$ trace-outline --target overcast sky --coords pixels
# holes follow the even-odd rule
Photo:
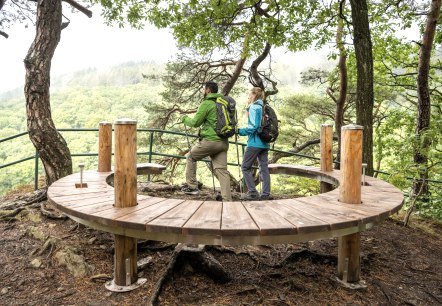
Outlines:
[[[172,35],[166,30],[159,30],[152,26],[146,26],[144,30],[135,30],[130,28],[122,29],[106,26],[103,21],[98,10],[94,10],[92,19],[80,13],[73,14],[67,12],[71,22],[69,26],[63,30],[60,42],[56,49],[51,68],[52,76],[71,72],[90,67],[106,67],[129,61],[143,60],[147,61],[151,60],[162,63],[170,59],[177,51]],[[6,31],[10,36],[6,39],[0,35],[1,64],[0,83],[0,93],[19,87],[24,85],[25,70],[23,61],[35,35],[35,27],[25,28],[21,23]]]
[[[89,18],[83,14],[79,13],[74,14],[64,7],[65,14],[71,21],[69,26],[62,31],[61,39],[56,49],[51,68],[51,75],[56,76],[91,67],[104,68],[130,61],[154,61],[158,63],[164,63],[173,58],[177,51],[173,38],[169,30],[159,30],[149,24],[142,30],[136,30],[129,27],[122,29],[105,25],[98,7],[94,10],[93,18]],[[20,23],[7,31],[10,36],[6,39],[0,36],[0,46],[1,54],[0,93],[24,86],[25,70],[23,61],[35,35],[35,26],[26,28]],[[288,62],[295,63],[299,71],[309,65],[320,64],[324,57],[326,52],[318,52],[308,51],[295,54],[285,52],[280,48],[272,51],[273,59],[278,59],[279,62]]]

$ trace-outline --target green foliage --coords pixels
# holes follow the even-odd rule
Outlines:
[[[162,66],[151,63],[141,62],[139,63],[129,63],[111,68],[102,72],[95,69],[88,69],[60,78],[54,78],[52,84],[51,103],[52,117],[57,128],[98,128],[99,122],[106,121],[113,122],[118,119],[129,118],[137,120],[139,128],[146,127],[151,118],[144,110],[144,105],[156,103],[160,99],[159,93],[163,88],[160,81],[143,78],[142,71],[154,74],[161,70]],[[26,111],[23,93],[14,95],[10,92],[0,96],[0,111],[2,115],[0,119],[0,139],[12,136],[27,130],[26,123]],[[0,194],[15,186],[22,184],[33,183],[35,160],[29,160],[0,170]],[[0,165],[6,164],[35,155],[35,150],[27,135],[0,143]],[[76,132],[66,131],[61,132],[66,141],[72,154],[98,153],[98,132]],[[82,162],[86,164],[86,168],[97,168],[97,158],[86,156],[73,156],[74,171],[76,171],[78,163]],[[39,163],[39,175],[43,175],[43,167]]]
[[[239,2],[235,0],[211,1],[177,1],[167,0],[163,1],[151,0],[140,2],[132,0],[118,1],[94,0],[103,6],[103,14],[108,23],[116,23],[121,26],[128,24],[136,28],[142,27],[144,22],[148,21],[159,28],[171,28],[178,44],[195,49],[203,54],[207,54],[218,48],[223,49],[229,49],[235,45],[244,45],[243,56],[247,57],[251,54],[259,54],[267,42],[274,46],[284,46],[288,49],[293,51],[306,49],[314,44],[322,45],[333,37],[333,31],[335,22],[333,9],[327,4],[316,0],[300,2],[294,5],[292,1],[262,2],[247,0]]]

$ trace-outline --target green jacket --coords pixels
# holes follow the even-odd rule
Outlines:
[[[208,100],[211,98],[217,98],[223,95],[216,93],[209,93],[201,103],[193,119],[187,116],[182,117],[182,121],[186,126],[193,127],[200,127],[199,135],[201,138],[213,141],[221,141],[222,139],[217,135],[215,131],[216,123],[216,108],[214,100]]]

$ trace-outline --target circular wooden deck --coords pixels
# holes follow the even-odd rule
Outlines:
[[[48,188],[48,199],[60,210],[76,221],[90,227],[120,235],[138,238],[170,242],[215,245],[228,245],[249,244],[254,245],[298,242],[343,236],[365,230],[380,222],[399,210],[403,203],[403,194],[399,189],[381,180],[365,176],[366,185],[362,187],[362,204],[346,204],[338,201],[338,188],[330,192],[302,198],[264,201],[230,202],[204,201],[164,198],[138,195],[138,206],[126,208],[114,208],[114,189],[105,182],[112,172],[84,171],[83,182],[87,184],[87,188],[76,188],[75,183],[80,183],[80,174],[76,173],[56,181]],[[287,174],[307,177],[339,185],[340,171],[322,172],[315,167],[274,164],[269,166],[272,174]],[[151,171],[161,170],[152,166]]]

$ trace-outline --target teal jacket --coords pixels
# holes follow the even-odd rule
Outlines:
[[[239,136],[248,136],[247,147],[263,148],[270,148],[270,144],[262,141],[258,135],[258,131],[261,124],[263,105],[263,101],[259,99],[252,104],[248,107],[248,123],[247,127],[238,129]]]
[[[200,127],[199,135],[201,138],[213,141],[220,141],[222,140],[217,134],[215,130],[217,117],[216,112],[216,106],[214,100],[223,95],[216,93],[209,93],[204,99],[201,103],[194,117],[183,116],[181,121],[187,126],[192,127]]]

